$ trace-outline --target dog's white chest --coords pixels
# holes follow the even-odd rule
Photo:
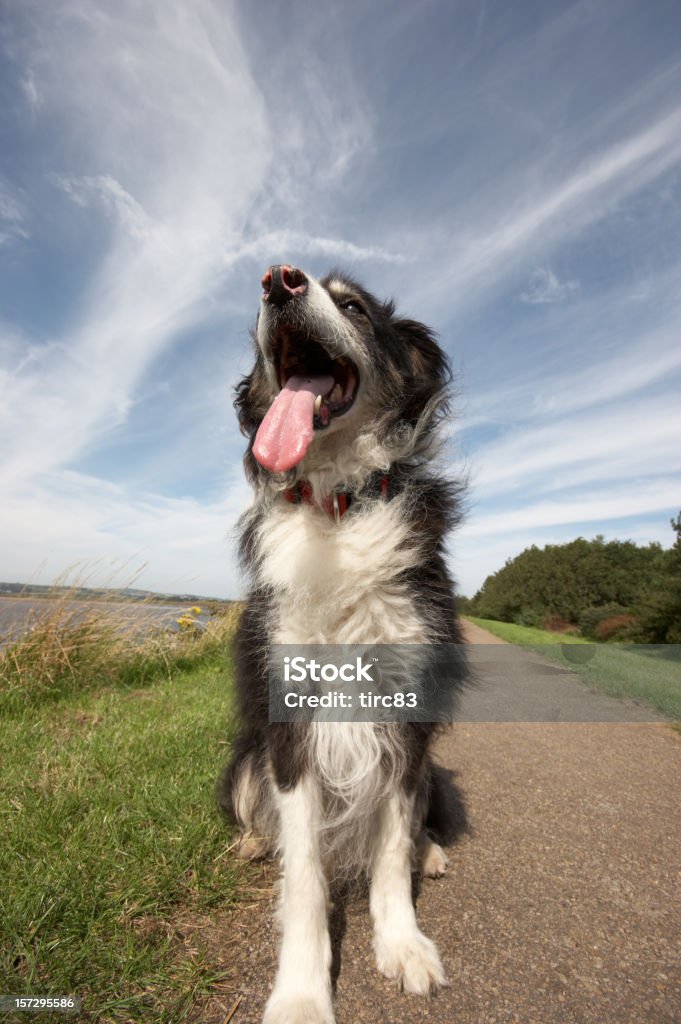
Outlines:
[[[419,546],[402,519],[400,500],[389,502],[377,502],[361,513],[346,516],[338,524],[322,511],[310,506],[278,506],[269,513],[259,532],[259,574],[261,582],[275,591],[277,612],[273,628],[275,643],[421,643],[427,640],[427,631],[403,574],[420,562]]]

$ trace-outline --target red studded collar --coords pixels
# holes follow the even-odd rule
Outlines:
[[[284,499],[288,502],[294,504],[307,504],[321,508],[338,523],[356,499],[355,495],[351,492],[343,491],[335,491],[318,502],[314,500],[312,487],[308,481],[300,480],[291,488],[286,489],[283,493]],[[377,489],[383,500],[387,501],[391,498],[390,489],[390,476],[386,474],[377,478]]]

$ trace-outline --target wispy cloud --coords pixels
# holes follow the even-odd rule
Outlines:
[[[552,350],[562,354],[557,366],[546,356],[543,364],[534,361],[510,380],[497,381],[470,397],[461,428],[465,430],[483,425],[526,421],[529,429],[535,429],[537,422],[572,414],[588,408],[602,409],[609,403],[635,394],[657,384],[674,391],[674,374],[681,370],[681,349],[677,343],[681,332],[681,310],[673,309],[660,326],[647,329],[636,326],[625,336],[609,317],[607,301],[601,300],[590,330],[582,315],[553,327]],[[602,353],[602,333],[613,332],[611,350]],[[512,352],[516,342],[511,336],[509,346]],[[626,315],[623,296],[622,311]]]
[[[298,255],[302,257],[321,256],[327,259],[362,263],[371,262],[402,264],[409,262],[411,258],[400,252],[393,252],[377,246],[361,246],[341,238],[320,237],[289,229],[268,232],[253,239],[242,241],[227,257],[229,263],[234,263],[246,257],[254,257],[261,261],[276,262],[277,254],[285,255],[288,262]]]
[[[499,493],[521,489],[528,493],[532,487],[561,486],[561,475],[569,469],[594,465],[599,476],[605,479],[616,465],[618,475],[623,474],[623,464],[628,466],[631,477],[665,471],[666,467],[681,467],[681,450],[678,443],[681,432],[681,409],[674,393],[661,398],[642,398],[614,408],[595,409],[578,417],[559,419],[545,425],[529,424],[510,432],[499,440],[480,447],[476,453],[479,469],[476,475],[477,487],[482,491]]]
[[[160,228],[146,212],[138,201],[114,178],[109,175],[83,176],[67,175],[54,173],[50,177],[55,186],[61,189],[78,205],[84,207],[100,205],[112,218],[117,228],[138,241],[149,240],[155,228]]]
[[[359,141],[348,106],[338,126],[333,116],[341,107],[315,76],[314,67],[305,69],[304,78],[314,102],[317,138],[311,146],[310,131],[300,133],[299,142],[273,132],[264,96],[251,71],[233,20],[221,6],[204,0],[194,5],[175,0],[169,3],[102,5],[83,1],[42,11],[37,36],[28,38],[28,65],[34,49],[41,57],[31,79],[45,102],[38,114],[69,135],[68,161],[73,169],[52,171],[49,178],[62,193],[90,214],[93,231],[101,233],[98,216],[106,214],[107,245],[85,282],[69,336],[37,348],[30,374],[10,371],[10,397],[2,422],[12,454],[1,471],[4,484],[70,463],[100,435],[125,420],[136,390],[154,360],[191,324],[200,322],[226,275],[243,257],[271,258],[275,248],[363,260],[400,260],[400,255],[298,230],[256,231],[258,199],[278,197],[294,172],[292,163],[304,148],[310,175],[341,175]],[[19,230],[20,211],[7,197],[3,208]],[[264,187],[273,160],[279,172],[273,189]],[[26,423],[19,409],[41,409],[44,413]],[[54,139],[53,160],[63,160],[62,139]],[[102,168],[100,174],[79,173],[82,166]],[[295,173],[305,188],[305,177],[298,166]]]
[[[576,299],[575,308],[554,310],[550,304],[539,307],[538,342],[545,336],[544,350],[532,337],[527,314],[516,323],[509,339],[510,354],[501,375],[478,378],[479,391],[470,399],[469,420],[461,445],[468,455],[471,480],[471,513],[459,539],[458,561],[467,592],[474,592],[484,576],[530,544],[561,543],[578,534],[630,537],[632,518],[646,517],[635,539],[670,544],[668,517],[681,503],[681,418],[677,396],[681,382],[680,317],[674,267],[656,277],[644,298],[632,299],[629,289],[614,288],[609,294],[597,292],[591,300]],[[530,360],[523,371],[507,372],[518,349]],[[520,346],[525,331],[526,350]]]
[[[661,477],[653,481],[638,481],[632,493],[631,483],[620,482],[605,489],[597,486],[586,495],[571,497],[562,496],[560,500],[530,501],[521,508],[479,516],[464,528],[464,537],[481,537],[498,536],[519,531],[529,531],[569,524],[601,524],[631,518],[645,513],[662,512],[677,505],[681,496],[677,479],[672,477]]]
[[[532,305],[541,305],[555,303],[564,301],[579,288],[579,282],[571,280],[561,282],[550,268],[536,268],[531,274],[527,289],[521,295],[521,300]]]
[[[46,98],[40,117],[52,120],[58,136],[52,139],[53,162],[63,160],[60,132],[69,134],[68,161],[74,168],[100,166],[103,173],[83,175],[75,171],[54,171],[53,179],[77,204],[99,204],[109,217],[108,244],[87,278],[68,336],[47,348],[39,347],[30,373],[16,373],[2,421],[11,456],[1,472],[4,482],[33,476],[72,461],[97,434],[124,419],[135,388],[152,361],[196,315],[196,305],[212,288],[223,267],[224,236],[238,230],[262,183],[269,158],[266,147],[267,125],[263,104],[232,26],[208,2],[189,6],[183,3],[101,6],[83,2],[41,10],[39,37],[30,37],[26,45],[40,51],[40,91]],[[22,409],[40,410],[26,422]]]
[[[0,339],[4,401],[1,409],[4,536],[14,537],[13,558],[38,565],[49,546],[66,562],[102,550],[116,557],[134,554],[164,564],[163,549],[172,552],[172,577],[192,572],[210,576],[228,524],[248,500],[239,457],[231,462],[238,477],[226,502],[170,499],[160,493],[112,483],[68,469],[126,427],[140,389],[155,391],[148,372],[190,328],[201,328],[229,279],[244,261],[291,257],[396,262],[404,258],[378,245],[361,246],[337,234],[308,230],[315,218],[308,201],[311,187],[325,189],[342,179],[368,138],[367,116],[352,101],[352,84],[335,89],[340,74],[309,57],[296,69],[295,104],[290,103],[278,84],[264,90],[265,75],[254,76],[233,9],[211,0],[108,4],[79,0],[68,4],[29,5],[12,49],[21,92],[42,139],[41,159],[52,187],[53,205],[65,217],[71,203],[91,241],[93,260],[81,269],[81,285],[69,313],[67,330],[54,337],[30,339],[9,325]],[[209,401],[228,419],[231,379],[221,358],[225,381],[183,396],[177,423],[185,424],[193,407],[197,424],[205,423]],[[9,238],[23,235],[28,214],[20,192],[0,182],[0,229]],[[171,436],[150,465],[166,481],[178,456],[192,463],[192,444]],[[214,588],[221,593],[236,586],[228,557]],[[225,474],[224,460],[234,441],[221,454],[214,438],[215,474]],[[81,256],[76,248],[62,257],[77,264]],[[194,447],[202,443],[200,428],[194,427]],[[40,522],[49,506],[49,523]]]
[[[44,97],[38,88],[35,75],[33,69],[28,67],[20,83],[30,111],[33,116],[38,113],[44,102]]]
[[[675,106],[656,116],[652,123],[594,151],[589,149],[571,170],[559,176],[548,172],[539,184],[533,179],[531,167],[524,167],[508,176],[502,188],[492,187],[482,190],[457,224],[454,242],[438,240],[438,269],[416,293],[419,300],[437,309],[443,298],[459,307],[481,301],[482,293],[502,286],[505,280],[541,252],[573,238],[580,230],[611,215],[628,197],[644,188],[681,163],[681,106]]]
[[[19,238],[28,238],[27,221],[27,213],[24,198],[19,190],[14,188],[0,177],[0,246]]]

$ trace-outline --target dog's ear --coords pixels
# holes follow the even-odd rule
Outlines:
[[[236,385],[234,403],[241,432],[250,439],[244,458],[244,469],[247,477],[254,485],[262,471],[254,457],[252,450],[257,430],[265,415],[272,399],[271,388],[267,379],[262,356],[258,349],[254,369]]]
[[[271,400],[270,389],[266,376],[262,356],[258,351],[255,365],[252,371],[241,379],[235,388],[234,408],[236,409],[241,432],[249,438],[254,434],[263,418]]]
[[[448,392],[452,377],[448,358],[438,343],[434,334],[425,324],[409,319],[393,320],[393,326],[404,344],[409,360],[409,380],[404,406],[405,417],[412,422],[416,421],[429,403],[441,397],[440,413],[445,414],[447,407]]]
[[[393,322],[394,326],[401,338],[405,342],[410,354],[412,374],[416,377],[429,379],[436,382],[440,388],[446,386],[451,378],[451,373],[446,355],[438,344],[435,334],[425,324],[409,319],[399,319]]]

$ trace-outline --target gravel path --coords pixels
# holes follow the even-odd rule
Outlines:
[[[664,723],[631,721],[632,709],[620,702],[622,720],[603,720],[601,707],[590,722],[593,694],[579,684],[582,721],[470,721],[456,724],[438,745],[440,763],[454,770],[468,807],[469,829],[449,850],[449,870],[444,879],[423,882],[416,902],[420,927],[438,944],[451,985],[430,1000],[400,994],[374,968],[366,897],[353,894],[335,923],[343,934],[336,994],[337,1024],[403,1024],[425,1021],[440,1024],[666,1024],[681,1021],[681,801],[681,737]],[[273,886],[277,871],[272,865],[248,871],[253,901],[232,912],[185,924],[186,941],[203,945],[216,968],[228,971],[225,987],[198,1009],[196,1019],[208,1024],[222,1024],[238,999],[233,1024],[259,1024],[276,966]],[[468,641],[488,645],[504,643],[472,626]]]

